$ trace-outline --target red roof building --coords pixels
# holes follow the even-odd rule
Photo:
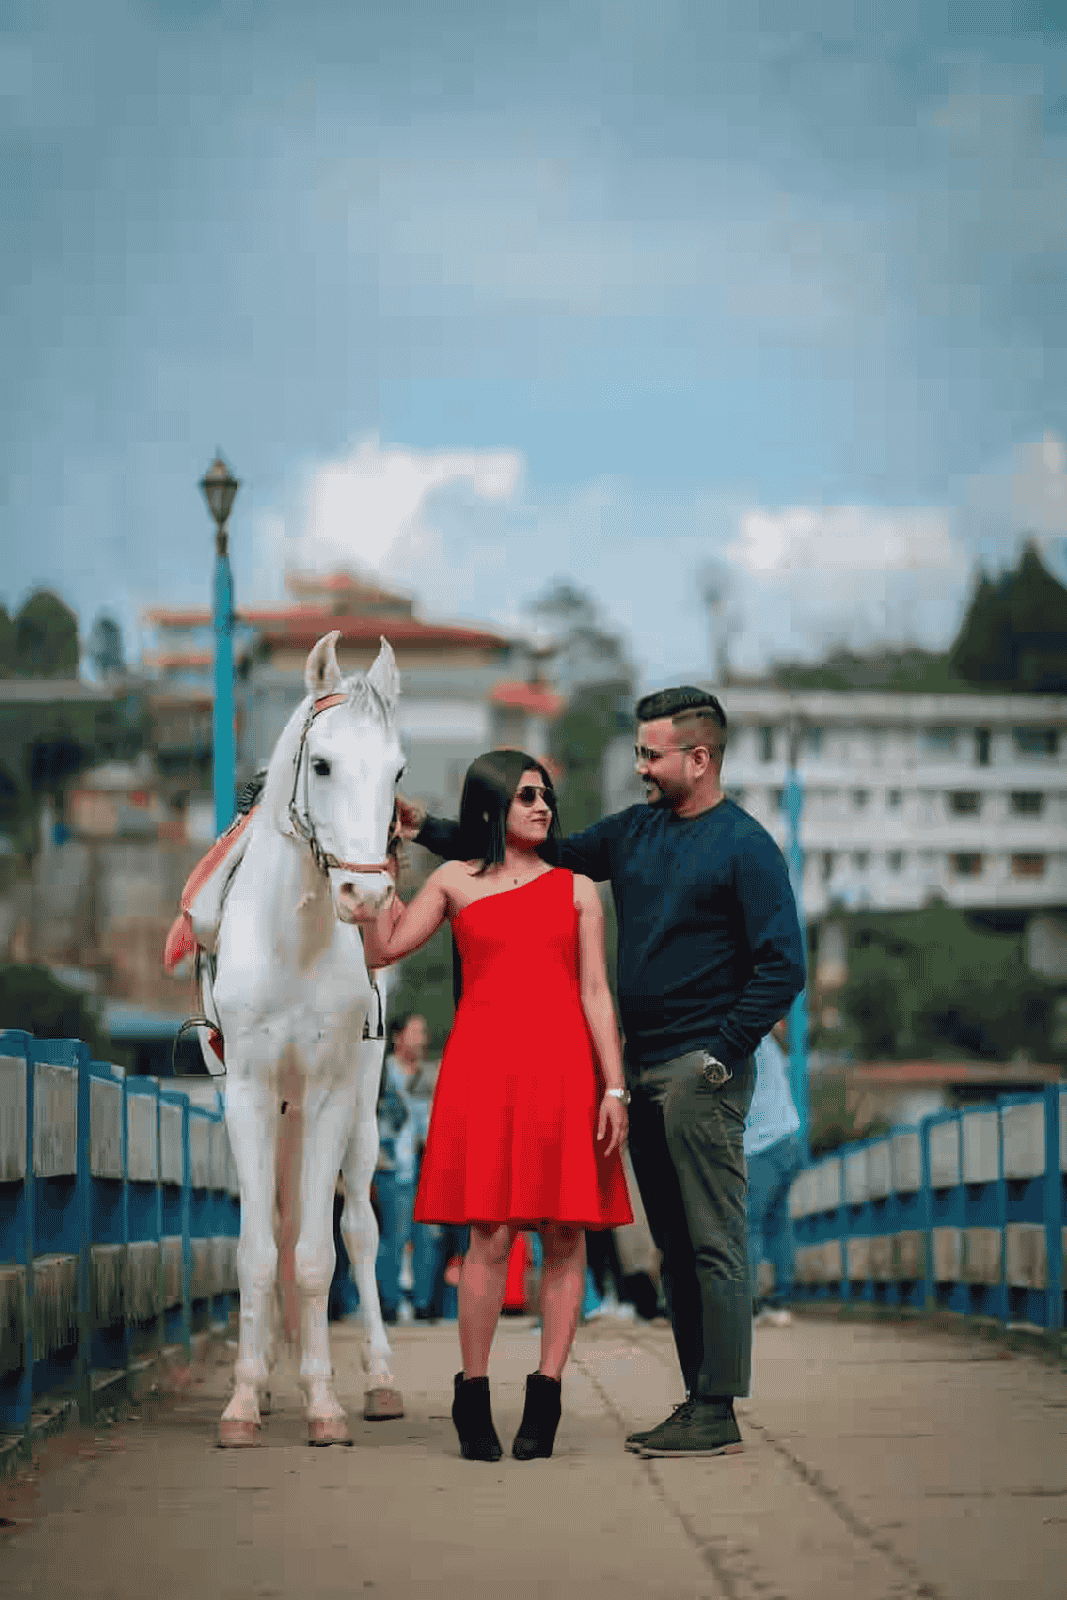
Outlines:
[[[421,618],[411,599],[351,573],[325,575],[289,574],[286,585],[296,603],[288,606],[237,607],[234,647],[237,681],[238,773],[241,780],[265,764],[284,724],[304,694],[303,675],[306,656],[320,637],[336,630],[342,670],[366,670],[372,664],[384,635],[394,650],[402,677],[401,727],[409,762],[405,787],[439,809],[455,814],[466,767],[483,750],[508,744],[541,757],[547,750],[548,728],[564,703],[538,676],[539,656],[524,643],[488,627]],[[209,609],[156,607],[145,613],[144,621],[152,636],[143,664],[156,674],[157,744],[169,789],[210,790],[210,718],[215,650]]]

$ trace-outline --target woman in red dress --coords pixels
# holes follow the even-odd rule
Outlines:
[[[537,1228],[544,1248],[540,1296],[542,1336],[539,1370],[527,1378],[524,1414],[511,1451],[519,1461],[550,1456],[561,1412],[561,1376],[576,1331],[585,1279],[585,1230],[618,1227],[633,1220],[621,1160],[628,1122],[621,1052],[605,967],[601,902],[592,881],[546,863],[539,852],[558,826],[552,780],[542,764],[520,751],[495,751],[478,758],[467,772],[459,820],[468,858],[450,862],[435,871],[407,909],[397,900],[364,939],[368,965],[377,969],[421,947],[448,919],[460,960],[462,992],[440,1067],[414,1213],[416,1221],[470,1225],[471,1241],[459,1283],[459,1332],[463,1369],[456,1376],[452,1413],[464,1458],[494,1461],[503,1453],[492,1422],[487,1374],[491,1344],[500,1314],[511,1247],[518,1231]]]

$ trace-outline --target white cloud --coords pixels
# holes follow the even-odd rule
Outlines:
[[[881,643],[910,642],[932,647],[945,646],[958,624],[970,580],[970,556],[952,527],[950,512],[934,507],[850,506],[747,507],[738,512],[735,537],[726,546],[731,592],[728,617],[730,663],[736,670],[755,671],[777,658],[811,658],[838,644],[863,649]]]
[[[1024,536],[1035,538],[1047,562],[1063,577],[1067,538],[1067,448],[1062,438],[1049,432],[1040,440],[1015,447],[1007,457],[985,474],[969,479],[964,486],[958,518],[959,532],[981,560],[994,571],[1015,563]]]
[[[235,549],[235,561],[240,567],[243,598],[246,603],[260,606],[287,603],[284,586],[287,552],[286,526],[284,517],[275,509],[257,507],[253,516],[252,537],[239,556]]]
[[[796,506],[773,511],[757,506],[741,513],[737,539],[726,548],[729,561],[751,572],[768,574],[792,572],[849,574],[927,570],[950,570],[958,566],[961,553],[943,510],[931,508],[885,508],[861,506]]]
[[[700,574],[715,560],[728,577],[722,617],[734,670],[761,671],[778,658],[813,658],[837,644],[862,649],[909,642],[944,649],[957,631],[967,601],[982,534],[1008,561],[1019,544],[1004,529],[1030,529],[1053,551],[1067,535],[1067,448],[1053,436],[1016,450],[1003,468],[963,485],[963,506],[767,505],[727,499],[699,488],[677,495],[643,492],[631,479],[591,478],[559,496],[530,493],[518,451],[420,451],[370,438],[315,470],[307,482],[297,537],[284,544],[289,564],[320,570],[355,564],[414,594],[430,616],[482,621],[511,633],[531,630],[526,606],[556,576],[567,578],[596,598],[607,625],[622,633],[645,683],[660,683],[711,670],[714,630],[702,597]],[[282,519],[268,513],[262,526],[273,547],[282,539]]]
[[[520,485],[524,466],[523,457],[516,451],[423,451],[397,446],[382,446],[376,436],[362,440],[348,455],[314,470],[307,488],[301,532],[291,547],[291,564],[322,570],[347,563],[384,574],[418,576],[425,562],[431,569],[442,553],[440,529],[430,518],[431,501],[448,489],[464,489],[478,501],[501,505],[511,500]]]

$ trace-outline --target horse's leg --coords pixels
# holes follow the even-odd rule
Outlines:
[[[382,1318],[375,1268],[380,1233],[370,1200],[370,1187],[378,1156],[379,1140],[376,1112],[376,1092],[381,1063],[381,1049],[372,1042],[362,1046],[360,1061],[361,1090],[355,1123],[344,1159],[346,1197],[340,1225],[358,1290],[365,1337],[361,1357],[370,1382],[365,1394],[364,1415],[369,1421],[403,1416],[403,1401],[392,1372],[392,1352]]]
[[[348,1140],[355,1107],[357,1085],[351,1081],[335,1088],[311,1082],[305,1089],[300,1223],[294,1265],[301,1312],[301,1385],[304,1391],[310,1444],[352,1443],[347,1416],[334,1395],[328,1337],[327,1304],[335,1262],[333,1235],[333,1195],[338,1171]]]
[[[239,1343],[234,1394],[221,1419],[219,1442],[223,1447],[258,1443],[260,1420],[258,1394],[267,1389],[270,1327],[277,1263],[273,1224],[277,1099],[267,1083],[230,1073],[226,1089],[226,1122],[241,1190],[241,1222],[237,1261],[240,1294]]]
[[[264,1357],[267,1373],[266,1386],[257,1389],[257,1398],[261,1419],[269,1418],[272,1410],[272,1381],[278,1358],[278,1351],[282,1344],[292,1342],[288,1338],[280,1261],[281,1248],[280,1237],[280,1221],[276,1202],[273,1211],[273,1232],[279,1252],[279,1268],[276,1273],[274,1286],[270,1301],[270,1313],[266,1323]]]

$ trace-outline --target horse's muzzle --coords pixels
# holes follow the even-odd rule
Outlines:
[[[341,880],[336,892],[336,908],[339,919],[345,923],[363,924],[376,921],[381,912],[391,903],[395,893],[393,882],[386,873]]]

